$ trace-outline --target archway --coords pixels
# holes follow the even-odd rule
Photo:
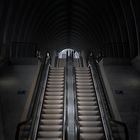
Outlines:
[[[72,53],[73,54],[73,58],[78,59],[80,58],[80,52],[78,52],[72,49],[66,49],[62,50],[60,53],[59,51],[58,57],[59,59],[63,59],[67,57],[67,54],[69,57]]]

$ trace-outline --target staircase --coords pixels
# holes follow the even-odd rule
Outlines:
[[[79,67],[75,68],[76,78],[76,92],[77,104],[78,118],[79,130],[79,134],[80,140],[103,140],[107,139],[105,137],[104,130],[102,122],[99,108],[95,91],[90,70],[88,67],[84,68],[77,68]]]
[[[44,99],[41,112],[40,120],[38,129],[37,140],[62,140],[63,138],[63,127],[64,121],[63,123],[64,116],[63,118],[64,112],[64,68],[50,68],[46,89],[45,96],[44,94]]]

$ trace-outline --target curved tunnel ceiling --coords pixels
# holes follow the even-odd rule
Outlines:
[[[0,30],[1,28],[0,37],[1,45],[8,48],[12,42],[36,42],[40,49],[54,50],[54,49],[58,50],[66,48],[73,48],[81,50],[82,49],[86,51],[90,50],[96,53],[103,52],[105,56],[112,56],[129,57],[133,58],[139,54],[139,34],[140,20],[138,19],[139,15],[139,3],[132,0],[123,0],[125,1],[117,0],[9,0],[11,1],[1,0],[0,3]]]

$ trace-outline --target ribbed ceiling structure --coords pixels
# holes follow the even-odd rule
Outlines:
[[[138,1],[130,0],[65,0],[4,0],[0,0],[0,33],[1,51],[9,49],[12,42],[34,42],[38,44],[38,48],[43,49],[50,50],[60,50],[66,48],[70,48],[88,51],[92,51],[96,53],[103,52],[105,56],[124,57],[129,57],[133,58],[139,54],[139,35],[140,31],[139,8],[140,5]]]

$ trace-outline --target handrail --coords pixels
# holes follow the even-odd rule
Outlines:
[[[66,106],[65,110],[66,108],[65,113],[66,113],[65,116],[66,117],[65,120],[65,139],[67,139],[67,126],[68,122],[67,117],[68,119],[67,113],[68,115],[67,110],[68,103],[67,98],[67,93],[68,89],[67,80],[68,73],[67,69],[68,65],[68,51],[66,54],[66,58],[65,71],[65,102],[66,100],[65,104]]]
[[[101,92],[102,94],[102,92],[98,84],[98,82],[95,76],[94,75],[93,69],[91,65],[89,63],[89,67],[91,72],[93,84],[96,92],[97,104],[98,102],[99,110],[101,115],[101,119],[103,124],[105,136],[106,136],[106,140],[113,140],[113,136],[111,132],[111,128],[109,124],[108,117],[105,111],[106,111],[105,106],[105,104],[103,102]]]
[[[61,139],[65,140],[66,139],[66,135],[67,121],[67,111],[66,106],[67,108],[67,104],[66,97],[67,99],[66,93],[67,89],[66,76],[67,78],[66,66],[64,69],[64,108],[63,112],[64,110],[63,117],[63,138]]]
[[[73,88],[75,96],[74,100],[75,98],[74,103],[75,101],[75,122],[76,126],[77,140],[81,139],[80,138],[80,128],[78,120],[78,109],[77,102],[76,89],[76,84],[75,80],[76,82],[76,77],[75,78],[74,76],[73,83]],[[74,68],[73,70],[73,75],[75,75],[76,76]]]
[[[42,105],[43,107],[43,102],[45,94],[46,85],[48,78],[48,74],[50,66],[48,63],[47,61],[47,64],[44,68],[43,75],[42,73],[43,79],[42,78],[40,82],[41,84],[41,85],[39,89],[38,93],[40,93],[40,95],[38,99],[38,103],[36,108],[38,109],[34,111],[36,111],[35,113],[35,117],[33,119],[33,124],[31,128],[32,132],[31,130],[30,137],[33,139],[31,140],[36,140],[36,138],[38,130],[39,123],[41,115]]]
[[[21,127],[27,124],[28,124],[28,123],[33,121],[33,116],[37,102],[35,102],[39,99],[38,98],[39,95],[37,94],[39,90],[40,86],[40,82],[43,78],[44,71],[43,71],[46,64],[48,68],[48,66],[50,59],[49,61],[49,57],[45,56],[42,62],[39,72],[37,79],[37,81],[35,87],[33,96],[31,102],[30,106],[29,111],[26,118],[28,118],[24,121],[19,123],[17,126],[15,138],[15,140],[19,140],[20,135]]]
[[[19,140],[20,130],[21,127],[29,122],[31,119],[24,121],[19,123],[17,126],[15,137],[15,140]]]
[[[125,132],[126,136],[126,140],[129,140],[129,135],[127,125],[123,122],[117,120],[113,120],[113,118],[111,118],[111,121],[115,123],[124,127]]]
[[[103,97],[105,100],[105,102],[104,102],[107,106],[106,107],[109,115],[109,119],[116,124],[122,126],[124,128],[125,134],[125,139],[128,140],[129,140],[128,129],[126,124],[120,121],[114,119],[114,116],[110,102],[106,94],[105,93],[107,92],[104,85],[103,80],[101,76],[101,73],[98,67],[96,62],[94,62],[94,67],[95,65],[94,69],[99,79],[100,85],[103,91]],[[92,62],[93,64],[93,59]],[[93,65],[92,66],[93,68]]]

